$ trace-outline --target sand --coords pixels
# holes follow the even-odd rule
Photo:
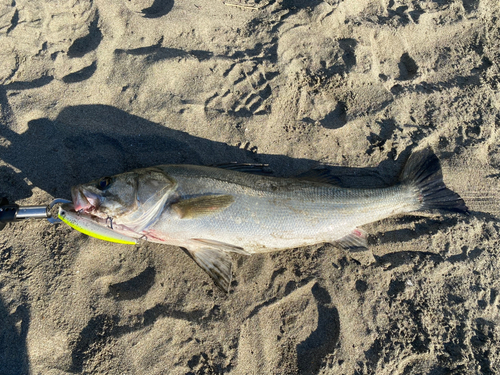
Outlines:
[[[500,262],[499,258],[500,98],[500,4],[493,0],[394,1],[378,0],[225,0],[94,0],[51,1],[5,0],[0,3],[0,193],[22,205],[45,204],[56,198],[70,198],[70,186],[134,168],[170,163],[211,164],[230,162],[266,163],[277,175],[290,176],[327,163],[345,185],[374,187],[395,182],[401,166],[412,150],[431,146],[441,160],[446,184],[464,198],[471,211],[470,216],[432,212],[392,218],[363,227],[370,235],[370,254],[355,255],[329,244],[247,257],[234,255],[234,280],[229,295],[218,290],[207,275],[179,248],[148,243],[137,247],[107,243],[83,235],[62,224],[54,227],[45,221],[29,221],[8,225],[0,235],[0,375],[25,374],[473,374],[500,374]]]

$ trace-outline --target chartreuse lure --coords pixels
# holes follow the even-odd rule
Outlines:
[[[137,244],[137,240],[131,237],[121,234],[106,226],[102,226],[89,216],[85,214],[80,214],[73,210],[65,209],[62,205],[59,209],[58,216],[60,220],[76,230],[89,236],[110,242],[133,245]]]

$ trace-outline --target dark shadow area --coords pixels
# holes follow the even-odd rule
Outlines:
[[[51,76],[43,76],[39,78],[31,81],[19,82],[13,82],[6,85],[0,86],[0,104],[4,105],[4,99],[6,102],[6,90],[23,90],[37,88],[41,87],[51,82],[54,78]]]
[[[401,56],[399,64],[398,62],[399,71],[399,75],[398,80],[410,80],[416,77],[418,72],[418,66],[414,60],[410,57],[408,53],[405,53]]]
[[[135,299],[145,295],[154,283],[156,272],[155,267],[148,267],[138,275],[126,281],[109,285],[108,290],[109,288],[108,294],[118,301],[129,300]]]
[[[11,144],[7,147],[2,147],[1,159],[22,171],[17,173],[9,168],[3,167],[0,190],[11,201],[27,197],[32,189],[25,184],[24,178],[28,178],[35,186],[57,197],[69,198],[71,186],[107,175],[111,175],[133,169],[162,164],[174,164],[178,163],[208,165],[220,164],[229,162],[258,163],[268,164],[271,169],[281,176],[293,176],[304,172],[318,165],[316,161],[305,159],[295,159],[282,155],[256,154],[238,147],[193,136],[181,131],[171,129],[106,105],[82,105],[65,108],[54,121],[44,118],[29,121],[27,130],[21,134],[17,134],[4,125],[0,125],[0,136]],[[329,173],[334,176],[338,176],[339,186],[352,186],[369,188],[384,186],[394,182],[404,160],[387,160],[375,168],[328,167]]]
[[[438,254],[433,253],[424,251],[399,251],[401,252],[389,253],[382,256],[375,256],[377,262],[376,266],[382,267],[386,270],[391,270],[404,265],[412,263],[417,264],[421,263],[425,260],[429,261],[435,264],[438,264],[444,261],[443,257]]]
[[[273,63],[277,63],[277,38],[273,38],[272,42],[266,43],[258,43],[252,48],[234,52],[230,55],[214,55],[213,52],[205,50],[185,50],[177,48],[166,47],[162,47],[163,39],[162,37],[156,44],[148,46],[129,49],[115,49],[114,52],[117,55],[146,56],[146,62],[154,63],[154,62],[182,57],[193,57],[201,61],[207,60],[211,58],[235,60],[235,62],[222,76],[227,76],[239,60],[252,60],[258,63],[265,61],[269,61]],[[274,77],[264,77],[268,80],[275,78]],[[247,73],[247,75],[252,75],[253,71]],[[258,69],[257,65],[254,70]],[[236,80],[235,84],[239,83]]]
[[[408,25],[410,22],[410,18],[408,14],[415,15],[415,12],[412,13],[408,12],[408,6],[400,6],[395,9],[387,8],[387,15],[378,15],[376,19],[377,19],[377,24],[384,24],[389,25],[393,27],[399,27]],[[421,14],[416,13],[417,19]],[[389,7],[395,4],[390,3]]]
[[[368,285],[366,281],[362,280],[356,280],[355,286],[356,290],[360,293],[363,293],[367,291],[368,287]]]
[[[406,228],[376,233],[373,234],[377,237],[380,244],[394,243],[409,242],[431,232],[433,228],[439,227],[442,231],[446,228],[452,228],[457,225],[459,219],[464,220],[463,216],[455,217],[440,217],[435,219],[428,217],[424,218],[420,217],[407,215],[394,219],[397,225],[408,225],[412,222],[413,229]]]
[[[338,39],[339,51],[336,56],[337,57],[336,62],[332,65],[327,64],[325,61],[321,61],[322,68],[315,72],[309,72],[310,74],[315,75],[324,79],[332,77],[335,75],[343,76],[351,70],[356,64],[356,60],[355,49],[358,43],[355,39],[349,38],[344,39]]]
[[[400,280],[392,280],[389,285],[389,289],[387,292],[388,297],[392,299],[396,297],[400,294],[404,292],[406,288],[406,284],[404,281]]]
[[[80,374],[86,361],[99,353],[108,342],[110,339],[112,329],[118,322],[118,318],[106,315],[98,315],[90,320],[80,333],[76,341],[71,345],[72,349],[72,365],[69,370],[70,372]]]
[[[462,0],[462,2],[463,6],[467,13],[470,13],[478,10],[479,0]]]
[[[71,73],[63,77],[62,80],[65,83],[74,83],[83,81],[89,78],[93,75],[97,68],[97,64],[95,60],[92,64],[76,72]]]
[[[372,155],[376,150],[384,151],[385,147],[385,143],[389,140],[393,138],[394,130],[401,130],[400,128],[393,119],[384,119],[376,122],[380,127],[379,134],[371,132],[367,138],[370,144],[366,152],[368,155]]]
[[[8,34],[18,25],[19,21],[19,13],[17,9],[15,10],[10,22],[11,24],[8,29],[7,28],[6,34]]]
[[[73,43],[69,48],[67,53],[68,57],[73,58],[77,58],[82,57],[86,54],[96,49],[99,45],[103,37],[101,32],[98,26],[99,18],[98,12],[96,11],[95,17],[89,26],[88,34],[86,36],[76,39]]]
[[[21,173],[17,173],[12,169],[6,166],[2,166],[0,169],[0,198],[4,196],[4,195],[8,195],[9,201],[14,202],[20,199],[31,196],[31,187],[27,185]]]
[[[474,247],[473,249],[469,249],[466,245],[461,248],[462,253],[448,257],[446,260],[451,263],[463,262],[464,261],[468,259],[474,260],[482,254],[484,250],[478,247]]]
[[[226,56],[221,55],[220,58],[228,58],[236,60],[243,59],[250,59],[259,63],[265,61],[269,61],[274,64],[278,62],[278,37],[273,37],[270,42],[263,43],[259,42],[255,44],[254,48],[249,48],[242,51],[235,51],[233,54]],[[258,69],[255,66],[254,69]]]
[[[325,116],[320,122],[323,127],[331,129],[337,129],[343,127],[347,122],[347,106],[343,101],[339,101],[336,106],[334,110]]]
[[[149,7],[144,9],[142,9],[143,16],[146,18],[157,18],[165,15],[172,10],[174,4],[174,0],[154,0],[153,4]]]
[[[475,321],[476,324],[472,331],[476,334],[470,340],[474,357],[481,367],[481,374],[495,374],[495,369],[491,366],[493,362],[489,359],[493,359],[493,350],[498,344],[495,339],[495,328],[497,324],[494,322],[486,320],[482,318],[477,318]]]
[[[436,83],[422,82],[415,84],[405,84],[407,85],[395,84],[391,89],[391,94],[398,95],[404,93],[416,92],[420,93],[429,94],[435,92],[441,92],[445,90],[456,88],[465,89],[470,89],[471,86],[479,86],[481,83],[481,77],[488,68],[491,67],[491,61],[487,58],[483,58],[480,65],[471,70],[471,74],[466,76],[460,75],[455,76],[447,81],[437,82]],[[411,63],[410,65],[410,71],[411,69]],[[399,65],[400,69],[401,65]]]
[[[355,52],[355,48],[358,44],[356,40],[351,38],[345,38],[338,41],[340,47],[344,52],[342,56],[342,59],[344,63],[346,68],[346,72],[348,72],[355,66],[357,62]]]
[[[190,50],[186,51],[178,48],[161,47],[161,41],[155,45],[124,50],[125,49],[117,49],[113,52],[118,55],[123,54],[135,56],[149,55],[146,57],[146,61],[151,63],[163,60],[172,59],[180,57],[193,57],[200,61],[208,60],[213,57],[213,53],[209,51],[199,50]]]
[[[308,338],[297,345],[297,363],[300,374],[318,374],[321,367],[322,363],[327,355],[333,353],[338,343],[340,332],[340,320],[338,310],[334,307],[330,307],[331,298],[327,290],[323,288],[317,283],[312,287],[312,293],[317,301],[318,317],[318,321],[316,329],[312,332]]]
[[[414,23],[419,23],[420,16],[424,14],[426,12],[421,8],[419,3],[415,3],[417,4],[414,4],[414,9],[410,11],[408,11],[408,13],[411,17]]]
[[[323,2],[320,0],[285,0],[283,1],[282,2],[282,8],[292,10],[298,10],[308,8],[312,8]]]
[[[25,375],[29,374],[29,362],[27,354],[26,342],[26,338],[29,326],[30,316],[29,309],[23,305],[19,305],[14,313],[10,315],[3,304],[0,298],[0,373],[3,375]]]

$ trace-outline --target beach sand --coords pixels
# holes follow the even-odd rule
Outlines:
[[[229,295],[219,291],[210,278],[180,248],[155,244],[136,246],[119,245],[92,239],[62,224],[53,226],[44,220],[9,224],[0,234],[0,375],[125,374],[500,374],[500,262],[499,258],[500,98],[500,4],[493,0],[391,1],[381,0],[184,0],[105,0],[41,1],[17,0],[0,2],[0,195],[23,205],[47,204],[54,198],[70,198],[70,186],[136,168],[168,163],[211,164],[232,162],[265,163],[279,176],[292,176],[324,163],[348,186],[373,187],[394,183],[403,164],[413,150],[431,146],[441,161],[445,183],[463,197],[471,211],[470,216],[433,212],[395,217],[363,227],[370,235],[370,252],[354,255],[329,244],[247,257],[234,254],[234,279]]]

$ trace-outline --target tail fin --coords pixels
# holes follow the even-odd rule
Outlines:
[[[443,181],[441,166],[437,157],[429,148],[416,152],[409,157],[401,173],[400,178],[401,183],[415,186],[419,192],[419,199],[422,204],[420,210],[433,209],[438,209],[468,214],[468,209],[460,196],[446,187]]]

